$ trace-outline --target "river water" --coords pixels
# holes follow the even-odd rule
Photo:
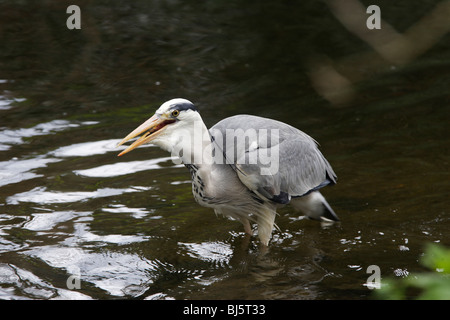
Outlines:
[[[340,11],[358,15],[339,1],[322,2],[316,1],[211,1],[201,4],[194,1],[80,1],[81,29],[69,30],[66,26],[68,1],[0,1],[0,299],[371,299],[374,292],[367,287],[368,267],[375,264],[381,272],[381,279],[400,278],[425,270],[419,262],[427,243],[434,242],[449,245],[449,176],[450,36],[436,27],[427,29],[428,47],[411,56],[412,47],[404,47],[399,59],[380,55],[367,32],[365,11],[362,26],[349,27]],[[211,209],[198,206],[192,196],[188,170],[172,162],[169,154],[153,146],[145,146],[118,159],[116,144],[167,100],[179,96],[195,102],[207,126],[234,114],[256,114],[286,122],[313,136],[338,175],[338,184],[322,191],[342,221],[329,227],[301,218],[287,207],[280,210],[276,221],[280,229],[274,232],[268,252],[262,255],[257,238],[245,236],[241,223],[216,216]],[[374,1],[381,9],[382,29],[370,32],[421,33],[413,28],[433,15],[440,1]],[[412,43],[419,45],[420,34]]]

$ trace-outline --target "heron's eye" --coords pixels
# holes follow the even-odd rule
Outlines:
[[[180,111],[178,110],[173,110],[172,113],[173,118],[174,117],[178,117],[178,116],[180,113]]]

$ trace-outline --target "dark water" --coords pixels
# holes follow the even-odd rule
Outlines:
[[[366,287],[367,266],[378,265],[383,278],[405,277],[412,272],[424,271],[418,261],[428,241],[449,245],[449,169],[450,38],[445,32],[432,41],[427,49],[404,62],[391,61],[376,54],[372,46],[345,27],[324,1],[211,1],[200,4],[195,1],[78,1],[82,15],[81,30],[66,29],[68,1],[0,1],[0,299],[99,299],[122,298],[159,299],[370,299],[373,292]],[[327,228],[299,217],[286,208],[280,210],[269,252],[261,256],[257,239],[246,237],[240,223],[215,216],[212,210],[198,206],[193,200],[188,170],[172,163],[168,154],[151,145],[117,159],[116,143],[153,113],[162,102],[180,96],[196,102],[208,127],[224,117],[242,113],[256,114],[281,120],[302,129],[320,142],[322,150],[338,175],[338,185],[322,191],[343,222]],[[384,22],[402,34],[432,11],[439,1],[378,1]],[[67,280],[80,279],[80,289],[67,287]],[[337,89],[338,95],[327,95],[323,88]],[[325,72],[331,65],[341,77]],[[438,28],[429,28],[426,34],[428,40]]]

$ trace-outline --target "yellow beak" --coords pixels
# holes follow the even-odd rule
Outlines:
[[[176,121],[172,119],[165,119],[156,115],[154,115],[134,130],[123,139],[117,146],[121,145],[144,132],[147,131],[147,132],[117,156],[121,156],[129,152],[139,146],[152,140],[163,131],[166,126],[167,125]]]

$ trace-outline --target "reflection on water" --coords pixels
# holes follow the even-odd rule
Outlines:
[[[24,138],[29,138],[35,136],[42,135],[46,135],[51,133],[76,127],[83,125],[95,124],[95,122],[86,122],[79,124],[73,123],[63,120],[53,120],[46,123],[41,123],[33,127],[29,128],[22,128],[13,130],[7,129],[0,131],[0,141],[4,144],[19,144],[24,143]],[[9,149],[9,147],[2,146],[3,150]]]
[[[123,175],[130,174],[142,171],[153,170],[163,168],[160,163],[168,161],[172,159],[171,157],[164,157],[150,160],[142,161],[132,161],[100,166],[99,167],[82,170],[73,171],[77,174],[88,177],[110,177],[119,176]],[[178,165],[179,168],[183,165]]]
[[[417,262],[427,241],[449,244],[448,231],[450,220],[446,203],[448,184],[448,67],[449,45],[448,36],[429,44],[428,51],[402,65],[394,66],[380,58],[364,59],[367,46],[346,30],[326,4],[312,0],[294,4],[270,1],[203,4],[151,1],[94,3],[84,4],[82,29],[77,32],[65,30],[65,3],[51,0],[46,4],[24,1],[0,5],[0,24],[9,26],[0,30],[0,238],[0,299],[107,299],[117,297],[151,299],[367,299],[371,293],[365,285],[368,265],[379,265],[383,277],[403,277],[422,268]],[[144,146],[123,157],[116,157],[125,146],[115,148],[120,139],[150,116],[164,100],[181,96],[196,102],[208,127],[224,117],[240,113],[257,114],[288,122],[315,137],[340,178],[337,186],[323,191],[343,222],[328,227],[299,217],[286,208],[280,211],[269,251],[262,252],[256,239],[245,234],[239,223],[215,216],[211,209],[199,207],[192,198],[188,170],[172,161],[170,155],[152,146]],[[382,7],[383,19],[400,33],[405,29],[410,38],[416,22],[430,19],[422,15],[435,9],[433,2],[406,1]],[[337,104],[317,87],[336,93],[335,76],[346,77],[352,93],[345,104]],[[67,279],[79,276],[81,288],[69,289]]]
[[[105,188],[90,192],[58,192],[46,191],[45,187],[37,187],[31,190],[21,193],[16,194],[6,199],[6,204],[17,204],[20,202],[30,202],[42,204],[75,202],[86,200],[94,198],[108,197],[118,195],[125,193],[133,192],[137,192],[138,190],[133,188],[121,189]]]
[[[51,158],[43,158],[42,156],[38,156],[32,159],[20,160],[16,158],[6,161],[0,162],[0,186],[6,185],[19,182],[41,176],[43,176],[30,171],[37,168],[44,167],[49,163],[61,161],[59,159]]]
[[[111,207],[109,208],[102,208],[102,211],[112,213],[122,213],[126,212],[127,213],[131,213],[131,216],[137,219],[144,218],[147,214],[156,212],[154,211],[156,210],[149,210],[146,208],[131,208],[124,206],[126,205],[119,204],[111,205]],[[158,219],[162,218],[162,216],[152,216],[152,219]]]
[[[51,154],[57,157],[78,157],[89,156],[106,153],[112,151],[116,152],[118,150],[114,148],[120,140],[114,139],[110,140],[99,141],[87,142],[79,143],[61,147],[57,149],[50,153]]]
[[[13,99],[8,99],[5,97],[0,95],[0,110],[7,110],[11,108],[12,108],[12,103],[17,102],[22,102],[26,100],[26,99],[15,98]],[[1,82],[3,80],[0,80],[0,84]]]
[[[77,248],[67,247],[46,247],[45,250],[35,249],[24,252],[25,255],[42,260],[52,268],[61,269],[65,269],[68,274],[79,274],[82,280],[90,283],[114,296],[120,296],[129,295],[137,290],[137,286],[140,290],[144,290],[151,283],[142,283],[147,278],[146,275],[153,267],[151,262],[144,260],[140,257],[135,255],[116,253],[91,253]]]
[[[53,230],[59,223],[71,220],[76,217],[81,216],[85,216],[90,214],[86,212],[62,211],[56,211],[58,212],[37,213],[33,213],[30,221],[26,222],[23,226],[24,229],[35,231]]]
[[[0,298],[5,299],[22,299],[25,297],[40,299],[81,300],[87,300],[91,299],[89,296],[73,290],[69,290],[62,288],[54,288],[51,284],[28,271],[11,264],[6,264],[0,263],[0,281],[4,288],[0,291]]]

